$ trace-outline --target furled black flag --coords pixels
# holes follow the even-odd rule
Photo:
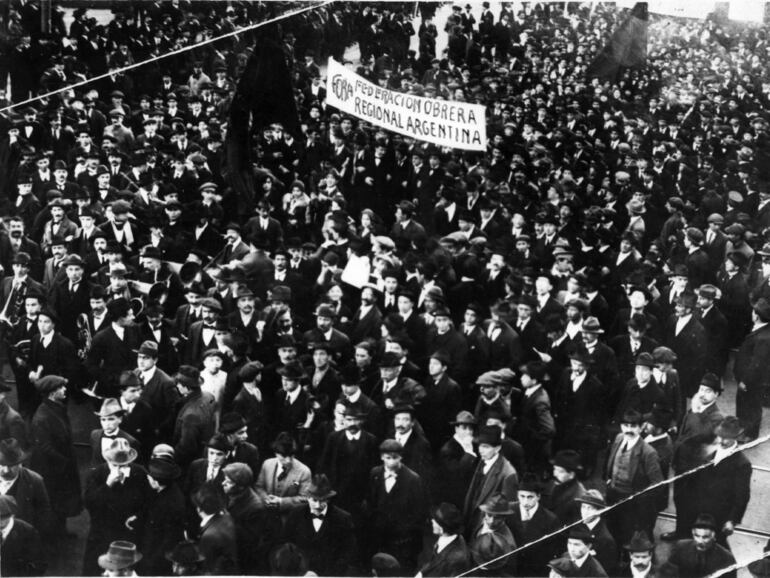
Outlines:
[[[620,68],[630,68],[644,66],[647,56],[647,41],[648,7],[646,2],[639,2],[633,8],[630,15],[614,33],[609,42],[590,64],[587,71],[587,76],[613,80],[617,77]]]
[[[276,29],[271,26],[260,31],[253,53],[250,57],[239,81],[231,104],[226,146],[227,179],[238,197],[238,207],[241,214],[249,213],[254,203],[253,195],[254,187],[252,165],[252,135],[260,134],[263,128],[279,121],[286,131],[296,138],[300,133],[298,116],[291,77]]]

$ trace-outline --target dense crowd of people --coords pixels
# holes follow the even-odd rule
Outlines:
[[[90,521],[81,575],[180,575],[221,574],[429,576],[704,576],[735,563],[728,541],[749,504],[752,465],[737,445],[759,437],[770,372],[770,155],[767,112],[770,84],[766,31],[722,22],[650,17],[647,62],[607,79],[587,78],[587,67],[628,13],[612,5],[527,4],[517,13],[505,2],[494,13],[487,2],[456,7],[439,23],[435,3],[333,3],[280,22],[302,134],[291,134],[280,121],[254,130],[253,196],[234,193],[225,156],[229,106],[252,49],[255,30],[123,72],[124,67],[270,18],[292,7],[288,2],[137,2],[102,25],[80,8],[70,24],[54,9],[51,32],[42,32],[37,2],[12,0],[2,59],[11,88],[4,105],[38,98],[0,114],[0,251],[3,348],[16,382],[0,384],[0,574],[41,575],[47,567],[43,544],[68,544],[67,520],[87,509]],[[376,128],[327,107],[322,62],[330,55],[342,62],[353,44],[359,49],[358,74],[382,86],[422,96],[485,104],[489,142],[484,153],[437,147]],[[675,542],[668,560],[654,559],[656,514],[669,506],[668,477],[711,463],[673,482],[676,528],[656,538]],[[92,408],[102,426],[90,433],[87,469],[73,442],[68,405]],[[736,417],[718,404],[732,374],[736,385]],[[107,78],[50,96],[51,92],[107,72]]]

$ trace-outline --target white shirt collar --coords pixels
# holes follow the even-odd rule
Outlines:
[[[529,387],[531,388],[526,388],[524,391],[525,397],[529,398],[530,397],[536,393],[542,386],[541,384],[536,385],[538,386]]]
[[[347,397],[347,400],[352,403],[356,403],[360,398],[362,392],[359,388],[355,393]]]
[[[15,518],[13,518],[2,531],[2,537],[3,541],[5,541],[12,530],[14,526],[15,520]]]
[[[217,514],[210,514],[202,516],[201,520],[200,525],[201,528],[205,527],[208,522]]]
[[[583,567],[582,566],[585,562],[590,554],[590,552],[587,552],[584,556],[578,559],[574,559],[572,560],[575,565],[579,568]]]
[[[499,451],[493,458],[487,461],[483,461],[483,466],[484,474],[486,474],[496,462],[499,458],[500,454]]]
[[[631,450],[641,439],[641,436],[637,436],[632,440],[624,437],[620,447],[621,449],[625,447],[627,450]]]
[[[54,331],[51,331],[50,333],[45,336],[41,336],[41,341],[44,347],[48,347],[50,344],[54,335]]]
[[[361,430],[359,430],[356,434],[352,434],[349,430],[346,430],[345,433],[348,440],[353,441],[357,441],[361,439]]]
[[[440,536],[436,543],[436,547],[438,553],[442,551],[457,538],[457,535],[452,535],[450,536]]]
[[[297,399],[301,391],[301,387],[297,387],[294,391],[288,393],[287,397],[289,400],[292,405]]]
[[[125,328],[120,326],[113,322],[112,325],[113,330],[114,330],[118,337],[122,340],[124,339],[125,332]]]

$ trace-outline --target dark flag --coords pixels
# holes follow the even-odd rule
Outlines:
[[[226,146],[227,179],[238,198],[238,210],[241,215],[248,214],[252,211],[255,201],[253,197],[254,185],[252,162],[252,136],[260,134],[264,127],[279,121],[286,131],[296,138],[300,135],[298,116],[290,73],[282,47],[274,26],[260,31],[253,53],[250,57],[239,81],[231,104]]]
[[[633,8],[630,15],[614,33],[609,42],[588,67],[587,76],[615,80],[621,68],[630,68],[644,66],[647,56],[647,42],[648,6],[646,2],[639,2]]]

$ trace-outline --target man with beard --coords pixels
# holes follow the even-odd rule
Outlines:
[[[203,352],[212,348],[216,348],[215,327],[217,321],[222,312],[222,306],[219,301],[211,297],[206,297],[200,301],[202,319],[193,323],[190,327],[188,338],[182,357],[182,363],[186,365],[197,365],[201,364]]]
[[[129,220],[130,205],[127,201],[119,200],[112,203],[113,221],[108,221],[99,228],[106,234],[108,242],[112,240],[116,241],[126,252],[132,255],[136,253],[138,248],[144,245],[145,237],[144,233],[137,224]]]
[[[246,575],[263,574],[267,571],[266,564],[266,557],[270,546],[269,536],[280,529],[268,527],[264,508],[260,501],[259,497],[253,488],[254,478],[252,469],[246,464],[238,461],[234,461],[225,466],[222,470],[223,474],[222,486],[227,499],[227,510],[232,517],[235,525],[237,547],[240,570]]]
[[[347,401],[345,405],[344,421],[345,429],[333,432],[327,438],[318,466],[318,471],[326,475],[333,487],[338,488],[339,492],[336,502],[340,507],[351,514],[356,527],[361,528],[366,489],[370,472],[378,460],[378,445],[376,437],[362,428],[366,415],[359,407]]]
[[[684,578],[709,576],[736,563],[732,553],[718,544],[716,538],[717,527],[713,517],[708,514],[701,514],[696,517],[691,530],[692,539],[682,539],[675,544],[668,561],[676,566],[678,570],[678,575]],[[736,570],[721,575],[730,578],[736,578]]]

